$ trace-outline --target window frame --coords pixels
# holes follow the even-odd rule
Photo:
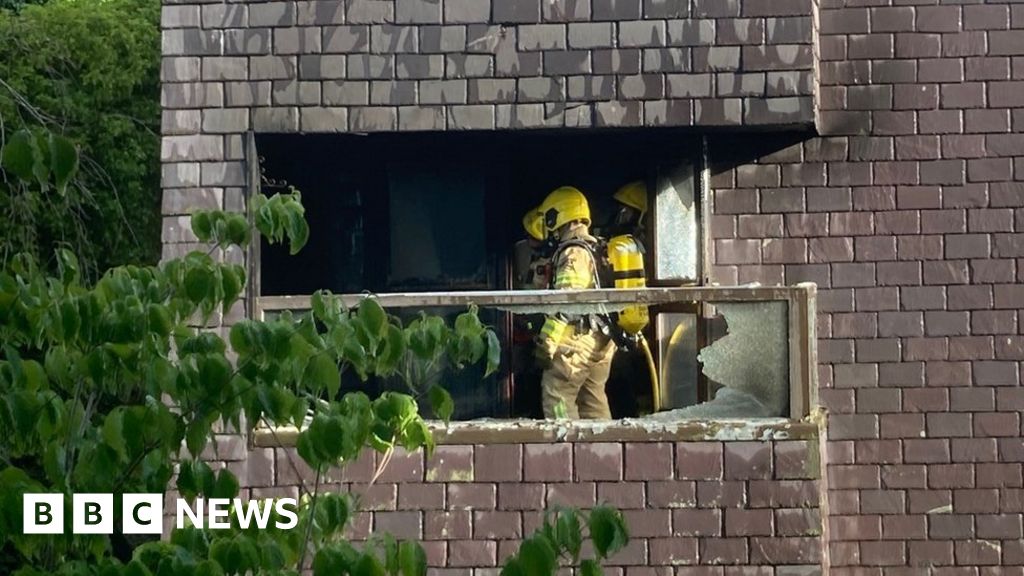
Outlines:
[[[360,301],[372,297],[385,309],[435,307],[439,306],[466,307],[473,305],[481,307],[513,308],[517,306],[590,304],[628,305],[635,304],[654,306],[695,302],[702,306],[728,302],[743,303],[781,301],[787,302],[787,313],[789,400],[789,420],[798,420],[809,416],[818,405],[817,372],[816,302],[817,286],[812,283],[802,283],[794,286],[747,286],[733,287],[711,286],[689,286],[669,288],[595,289],[566,291],[550,290],[437,292],[337,295],[346,307],[357,307]],[[262,319],[267,311],[303,311],[311,309],[311,296],[267,296],[259,299],[254,317]]]
[[[709,286],[711,245],[707,216],[713,213],[707,139],[701,136],[698,156],[688,160],[692,166],[698,245],[697,277],[691,282],[648,280],[648,288],[625,290],[606,289],[567,292],[549,291],[482,291],[387,293],[373,295],[385,306],[407,307],[484,305],[488,302],[528,304],[626,302],[668,304],[671,308],[694,307],[698,317],[698,351],[707,345],[703,321],[710,302],[747,302],[769,300],[783,300],[789,302],[789,369],[790,421],[805,418],[817,407],[817,351],[814,319],[815,315],[816,288],[814,284],[771,287],[727,287]],[[250,275],[245,294],[246,310],[250,318],[262,319],[267,311],[309,310],[311,295],[264,296],[261,292],[261,244],[259,233],[253,228],[253,239],[245,250]],[[255,132],[246,132],[244,161],[246,173],[245,194],[246,203],[263,189],[263,178]],[[698,401],[707,401],[705,376],[698,372]],[[365,294],[339,295],[350,306],[369,296]],[[656,222],[648,229],[657,235]],[[652,248],[657,243],[651,237]]]

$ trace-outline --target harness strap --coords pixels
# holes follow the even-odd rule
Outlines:
[[[565,250],[571,247],[580,247],[585,249],[591,257],[591,276],[596,288],[601,288],[601,281],[598,266],[598,257],[595,244],[582,239],[575,238],[566,241],[560,244],[552,257],[552,263],[556,268],[556,278],[552,278],[549,287],[554,289],[575,288],[586,288],[589,279],[581,279],[577,273],[573,273],[561,274],[557,273],[557,268],[559,260]],[[565,282],[563,286],[560,281],[564,276]],[[582,280],[583,284],[579,285]]]

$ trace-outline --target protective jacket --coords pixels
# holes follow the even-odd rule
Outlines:
[[[601,324],[602,320],[598,315],[576,315],[558,314],[547,317],[540,334],[542,355],[549,361],[542,377],[542,397],[545,417],[552,418],[562,415],[572,418],[610,418],[611,414],[604,388],[608,378],[611,361],[615,348]],[[600,288],[597,262],[593,251],[587,247],[597,241],[588,234],[584,224],[570,226],[553,258],[554,266],[552,288],[562,290]]]

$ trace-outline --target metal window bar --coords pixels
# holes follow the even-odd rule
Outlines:
[[[467,307],[471,305],[509,310],[556,311],[568,306],[577,307],[585,306],[611,312],[634,304],[661,305],[665,304],[785,301],[788,305],[788,331],[790,418],[795,420],[809,415],[818,404],[816,316],[816,284],[803,283],[795,286],[763,287],[759,286],[741,287],[701,286],[664,288],[602,289],[563,291],[487,291],[357,294],[338,295],[345,306],[354,307],[364,298],[374,298],[384,308]],[[266,312],[310,310],[312,298],[308,295],[264,296],[256,298],[254,318],[262,318]]]

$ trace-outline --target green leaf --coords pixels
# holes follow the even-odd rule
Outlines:
[[[69,360],[66,347],[61,346],[52,346],[46,353],[44,364],[45,369],[49,378],[54,381],[59,381],[68,378],[71,368],[71,364]]]
[[[304,216],[304,210],[300,204],[291,203],[287,212],[285,225],[289,239],[289,251],[291,255],[295,255],[304,247],[308,240],[309,236],[309,229],[308,224]]]
[[[388,324],[386,331],[383,350],[378,354],[376,371],[378,376],[387,376],[392,374],[399,368],[399,364],[405,355],[406,347],[405,338],[402,330],[393,324]]]
[[[579,556],[582,544],[582,533],[579,521],[578,516],[575,510],[560,510],[558,513],[555,527],[556,539],[558,545],[569,553],[575,561]]]
[[[603,576],[603,572],[599,563],[593,559],[586,559],[580,564],[581,576]]]
[[[64,248],[61,248],[56,251],[58,257],[60,270],[62,281],[65,286],[72,284],[78,280],[80,272],[80,265],[77,256],[69,250]]]
[[[378,302],[371,298],[366,298],[361,301],[358,307],[357,315],[365,327],[368,333],[377,339],[381,338],[384,334],[387,327],[387,316],[385,312]]]
[[[249,354],[254,348],[256,341],[256,333],[255,322],[248,320],[242,320],[231,327],[229,334],[229,339],[232,349],[239,354],[244,355]]]
[[[186,272],[185,281],[185,287],[186,295],[191,302],[198,304],[208,297],[212,286],[213,275],[209,269],[198,267],[193,267]]]
[[[235,536],[235,560],[237,563],[239,574],[255,574],[260,565],[260,553],[253,539],[244,534],[239,534]]]
[[[122,571],[123,576],[152,576],[152,572],[141,562],[138,560],[132,560],[125,568],[123,572]]]
[[[168,336],[171,332],[173,326],[170,313],[166,306],[154,303],[147,304],[147,313],[149,324],[149,330],[159,336],[164,337]]]
[[[298,454],[307,465],[314,468],[320,464],[322,460],[314,446],[312,437],[307,429],[299,434],[296,441],[296,450]]]
[[[224,572],[220,565],[213,561],[208,559],[206,559],[198,563],[195,567],[193,574],[196,576],[223,576]]]
[[[213,224],[213,220],[209,211],[197,211],[192,214],[191,219],[192,231],[201,242],[208,242],[212,239]]]
[[[22,371],[25,390],[34,391],[41,390],[47,388],[48,381],[45,369],[40,363],[34,360],[24,360],[22,364]]]
[[[331,534],[344,528],[348,522],[351,512],[351,506],[347,495],[339,493],[326,493],[321,495],[317,502],[316,509],[320,526],[326,533]]]
[[[449,422],[454,411],[454,402],[449,392],[441,386],[435,384],[430,387],[428,395],[434,415],[445,422]]]
[[[228,232],[227,227],[226,214],[222,211],[217,211],[212,214],[213,232],[213,238],[218,245],[224,245],[227,241]]]
[[[341,381],[339,369],[334,359],[329,356],[326,353],[322,352],[312,356],[309,361],[306,367],[305,376],[306,382],[317,389],[327,390],[329,399],[335,399],[340,388]]]
[[[418,542],[408,541],[404,541],[399,544],[398,559],[401,576],[426,576],[427,570],[427,558],[425,552],[422,547]]]
[[[200,492],[201,486],[192,460],[183,460],[179,465],[179,469],[176,484],[178,491],[186,498],[191,498],[197,496]]]
[[[212,498],[223,498],[230,499],[236,497],[239,492],[239,482],[233,473],[225,468],[218,472],[213,489],[213,493],[208,496]]]
[[[256,215],[255,222],[258,231],[272,243],[275,241],[274,236],[275,220],[273,207],[266,199],[264,195],[259,195],[254,199],[253,206]]]
[[[522,542],[519,552],[519,558],[526,576],[532,576],[553,575],[557,567],[557,559],[555,551],[545,538],[536,535]]]
[[[50,167],[53,173],[57,190],[62,196],[65,192],[68,184],[77,172],[79,163],[79,156],[76,146],[68,138],[50,133],[49,137],[50,161]]]
[[[223,295],[223,310],[226,315],[234,303],[235,303],[242,292],[244,279],[235,268],[226,266],[221,268],[221,280]]]
[[[500,572],[500,576],[528,576],[524,569],[519,557],[514,556],[509,558],[505,565]]]
[[[37,131],[34,135],[33,141],[35,145],[34,154],[34,160],[32,172],[41,189],[44,193],[48,191],[49,187],[49,179],[51,172],[49,161],[50,157],[47,133],[42,131]]]
[[[347,573],[349,565],[348,556],[345,552],[343,544],[336,543],[327,545],[318,550],[314,558],[312,567],[314,576],[339,576]]]
[[[123,427],[124,419],[124,410],[116,409],[108,414],[105,419],[102,431],[103,440],[108,445],[123,459],[127,460],[127,449]]]
[[[38,152],[32,134],[25,129],[17,132],[8,140],[3,149],[0,158],[0,167],[24,181],[30,181],[33,177],[33,168]]]
[[[201,453],[207,444],[210,431],[210,426],[201,420],[193,420],[188,426],[186,433],[186,446],[193,457],[198,457]]]
[[[596,506],[590,513],[588,521],[590,536],[596,552],[600,558],[607,558],[625,546],[628,542],[628,533],[621,515],[618,511],[606,506]]]
[[[478,337],[484,332],[484,327],[479,319],[476,306],[472,305],[468,311],[457,316],[454,326],[455,331],[458,336]]]
[[[487,330],[487,359],[484,379],[494,373],[500,367],[501,355],[500,342],[497,336],[493,330]]]
[[[385,576],[385,571],[383,566],[379,560],[370,553],[364,553],[359,559],[353,567],[351,572],[351,576]]]
[[[327,315],[327,292],[323,290],[316,290],[311,297],[311,309],[315,318],[322,321],[326,319]]]
[[[257,389],[257,393],[264,410],[273,422],[280,423],[285,423],[291,418],[296,396],[290,391],[281,386],[275,386],[264,384],[260,384]]]
[[[226,231],[227,241],[233,244],[244,248],[248,243],[250,239],[250,229],[249,224],[244,216],[237,214],[229,214],[227,220]]]
[[[211,559],[217,562],[224,570],[228,574],[238,574],[240,570],[237,547],[233,539],[225,538],[216,539],[211,545],[209,554]]]
[[[198,363],[200,382],[210,399],[215,399],[226,393],[229,393],[228,387],[231,377],[231,366],[225,357],[217,354],[206,354],[199,358]]]
[[[214,493],[216,481],[216,476],[214,472],[207,462],[199,460],[195,462],[195,472],[199,488],[202,495],[209,497]]]
[[[158,393],[171,394],[177,394],[177,380],[178,372],[174,365],[166,359],[162,358],[154,358],[146,368],[147,380],[150,385],[150,393],[154,395],[158,395]]]
[[[387,532],[381,532],[373,534],[377,538],[378,546],[384,559],[384,563],[385,572],[390,575],[397,575],[399,570],[398,545],[393,535]]]

